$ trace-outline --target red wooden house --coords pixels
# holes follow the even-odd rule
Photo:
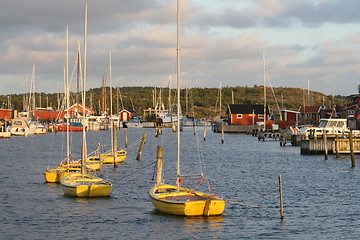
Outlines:
[[[63,119],[64,115],[64,113],[60,111],[48,110],[38,110],[34,111],[33,115],[36,120],[45,121],[54,121],[58,119]]]
[[[352,103],[349,104],[344,108],[343,117],[347,118],[348,120],[349,127],[352,129],[360,129],[360,94],[354,94],[356,95],[351,95],[347,97],[352,99]]]
[[[47,121],[58,120],[62,120],[66,117],[67,111],[67,110],[62,111],[58,111],[41,109],[42,110],[38,110],[34,111],[34,118],[38,120]],[[81,104],[77,103],[69,107],[69,117],[77,117],[78,114],[82,114],[83,110],[83,108]],[[85,112],[88,117],[88,115],[92,115],[96,112],[95,111],[85,106]]]
[[[133,110],[129,109],[124,109],[119,112],[120,120],[121,121],[125,121],[125,122],[130,120],[131,119],[135,116],[137,116],[137,112]]]
[[[77,103],[73,105],[69,108],[70,109],[64,111],[66,115],[67,112],[68,110],[70,117],[75,116],[78,114],[82,114],[83,112],[83,108],[82,104],[78,103]],[[85,115],[91,115],[95,114],[95,111],[91,109],[90,108],[85,106]]]
[[[263,105],[251,104],[228,104],[227,109],[228,124],[231,125],[256,125],[256,123],[260,122],[264,122],[264,107]],[[266,108],[266,121],[270,120],[269,119],[269,110],[267,106]]]
[[[299,123],[302,124],[313,124],[318,123],[321,117],[321,110],[324,109],[320,106],[301,106],[298,111],[300,114]]]
[[[12,119],[13,117],[12,110],[10,109],[0,109],[0,119],[2,119],[7,120],[7,121]]]

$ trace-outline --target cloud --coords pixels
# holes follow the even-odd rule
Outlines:
[[[220,81],[229,86],[262,85],[263,77],[262,51],[266,51],[268,71],[274,86],[304,87],[310,78],[314,90],[332,93],[333,86],[342,94],[351,94],[355,92],[354,80],[360,73],[358,54],[360,35],[357,31],[359,22],[359,17],[356,11],[360,6],[360,2],[352,0],[345,1],[333,0],[278,0],[236,1],[232,0],[216,1],[206,1],[184,0],[182,4],[181,39],[181,62],[182,76],[188,81],[190,87],[218,87]],[[88,87],[101,87],[101,73],[109,71],[109,51],[112,51],[112,68],[114,81],[119,78],[121,86],[166,86],[170,74],[174,75],[176,71],[176,0],[107,0],[101,1],[89,0],[88,47]],[[0,24],[0,83],[8,82],[15,83],[2,88],[0,94],[24,92],[23,86],[26,73],[30,76],[32,65],[36,63],[37,86],[40,91],[55,92],[62,86],[65,57],[65,26],[69,26],[70,73],[74,67],[78,38],[83,43],[84,19],[84,5],[86,1],[4,0],[1,5]],[[324,31],[324,26],[331,30]]]

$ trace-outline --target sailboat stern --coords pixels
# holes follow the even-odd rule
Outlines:
[[[109,181],[93,176],[86,174],[82,175],[80,172],[76,174],[72,174],[65,177],[61,179],[61,185],[63,192],[65,196],[78,197],[107,197],[111,194],[112,185]]]
[[[180,188],[178,191],[176,186],[168,185],[158,185],[149,190],[149,195],[151,200],[153,204],[157,211],[164,213],[176,215],[191,216],[208,216],[221,215],[224,210],[225,206],[225,201],[216,197],[208,195],[204,193],[198,192],[188,189],[184,188]]]

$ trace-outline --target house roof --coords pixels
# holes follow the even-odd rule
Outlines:
[[[137,114],[137,112],[135,110],[131,109],[124,109],[119,112],[128,111],[126,112]]]
[[[82,104],[78,103],[75,103],[75,104],[70,107],[69,106],[69,111],[75,111],[75,109],[78,109],[78,112],[81,113],[82,113]],[[85,106],[85,112],[89,114],[93,114],[96,112],[90,108]],[[68,110],[66,109],[64,112],[65,112]]]
[[[351,104],[353,105],[349,105],[343,109],[348,110],[353,108],[354,110],[357,106],[358,108],[358,104]]]
[[[251,113],[258,114],[264,114],[264,105],[252,104],[228,104],[227,113],[228,114],[253,114]],[[267,114],[269,114],[269,110],[267,105],[266,108]]]
[[[300,112],[296,111],[288,110],[284,109],[280,111],[283,112],[287,112],[296,114],[300,114]]]
[[[305,106],[305,109],[304,106],[301,106],[298,111],[301,113],[305,113],[303,112],[310,113],[319,113],[322,108],[321,106]]]

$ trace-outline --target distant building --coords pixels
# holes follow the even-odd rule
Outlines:
[[[73,105],[67,110],[67,109],[63,111],[55,111],[51,109],[39,109],[35,111],[33,115],[36,120],[44,121],[48,121],[61,120],[65,118],[68,111],[69,113],[69,118],[75,117],[75,118],[80,116],[83,112],[83,108],[81,104],[77,103]],[[93,115],[94,115],[95,111],[85,106],[85,112],[86,116]]]
[[[300,112],[296,111],[286,110],[281,110],[282,119],[283,121],[287,121],[294,122],[294,125],[297,125],[299,121],[299,118]]]
[[[69,112],[70,117],[77,116],[79,114],[83,114],[83,108],[82,104],[78,103],[77,103],[73,105],[67,110],[67,109],[64,111],[66,115],[67,112]],[[85,114],[86,116],[90,115],[94,115],[95,113],[95,111],[90,108],[85,106]]]
[[[352,99],[352,102],[345,107],[344,108],[343,113],[344,117],[348,119],[348,126],[352,129],[360,129],[360,94],[354,94],[356,95],[351,95],[347,97]]]
[[[320,106],[301,106],[298,111],[300,114],[299,120],[299,124],[314,124],[318,123],[321,117],[321,110],[324,108]]]
[[[0,119],[3,119],[7,121],[11,120],[13,118],[13,114],[11,109],[0,109]]]
[[[129,109],[124,109],[119,112],[120,120],[121,121],[128,121],[136,116],[137,116],[137,112],[135,110]]]
[[[264,109],[264,105],[250,104],[228,104],[226,113],[228,118],[228,124],[231,125],[256,125],[256,123],[260,122],[264,122]],[[267,106],[266,109],[266,118],[265,120],[268,121],[269,119],[269,110]]]

